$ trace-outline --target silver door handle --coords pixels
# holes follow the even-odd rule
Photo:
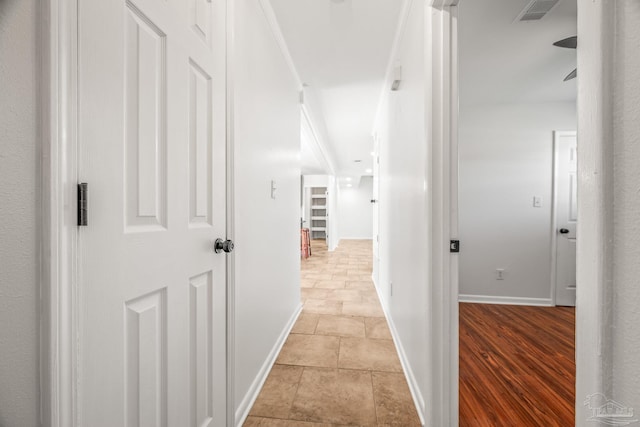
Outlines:
[[[215,253],[219,253],[223,251],[226,253],[231,253],[234,249],[234,242],[231,240],[224,240],[220,238],[219,238],[215,240],[213,249]]]

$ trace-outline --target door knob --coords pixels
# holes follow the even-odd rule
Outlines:
[[[226,253],[228,253],[232,252],[234,248],[234,244],[232,240],[224,240],[220,238],[219,238],[215,240],[214,245],[214,249],[215,253],[219,253],[223,251]]]
[[[569,230],[565,228],[561,228],[559,231],[559,233],[564,234],[568,234],[570,231]]]

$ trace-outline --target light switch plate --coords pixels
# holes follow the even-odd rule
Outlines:
[[[533,199],[533,207],[542,207],[542,197],[540,196],[534,196]]]

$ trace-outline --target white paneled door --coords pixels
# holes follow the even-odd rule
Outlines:
[[[77,407],[80,425],[95,427],[201,427],[224,426],[226,413],[226,254],[213,252],[213,242],[226,233],[226,50],[226,6],[224,0],[84,0],[79,3],[79,179],[88,183],[88,226],[81,227],[78,248],[78,386]]]
[[[556,195],[555,218],[556,228],[556,276],[555,281],[556,287],[555,304],[562,306],[575,306],[576,300],[576,239],[577,217],[577,144],[576,132],[556,132],[555,137]]]

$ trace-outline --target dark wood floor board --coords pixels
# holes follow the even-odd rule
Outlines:
[[[571,426],[574,422],[575,381],[575,309],[565,307],[539,307],[475,304],[460,304],[460,427],[484,427]]]

